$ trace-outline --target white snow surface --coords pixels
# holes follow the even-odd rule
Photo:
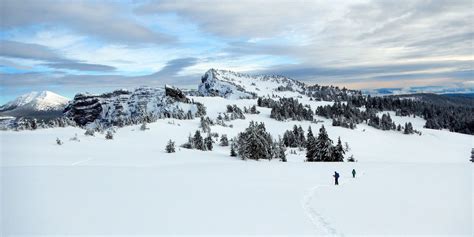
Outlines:
[[[318,117],[319,123],[304,121],[277,121],[270,118],[270,109],[259,107],[260,115],[246,115],[246,119],[226,122],[234,127],[212,126],[212,131],[232,138],[245,129],[251,120],[262,122],[275,139],[296,124],[307,130],[310,124],[315,134],[323,124],[334,142],[339,137],[351,147],[346,157],[353,154],[358,163],[304,163],[305,151],[295,150],[297,154],[287,152],[288,162],[270,161],[244,161],[229,156],[229,147],[222,147],[215,143],[213,151],[201,151],[178,148],[176,153],[165,153],[164,148],[170,138],[179,145],[187,141],[188,135],[199,129],[199,118],[192,120],[161,119],[148,125],[149,130],[141,131],[138,125],[117,129],[113,140],[106,140],[99,132],[93,137],[84,135],[84,130],[72,127],[23,131],[0,131],[1,203],[0,235],[9,236],[26,235],[132,235],[283,235],[290,236],[309,235],[349,236],[414,235],[473,236],[473,216],[474,166],[468,161],[473,144],[473,136],[423,128],[424,120],[420,118],[391,116],[396,123],[412,122],[415,129],[421,131],[422,135],[405,135],[399,132],[378,130],[360,123],[355,130],[331,126],[331,120]],[[231,99],[219,97],[191,97],[207,106],[207,115],[213,119],[226,110],[226,105],[251,106],[257,103],[255,99]],[[333,103],[312,101],[304,96],[297,100],[314,108],[318,106]],[[332,175],[336,170],[341,174],[340,185],[335,187]],[[269,87],[258,85],[261,94],[277,93]],[[297,92],[278,92],[280,96],[297,96]],[[353,168],[358,172],[356,178],[352,178],[350,173]],[[62,146],[56,145],[56,137],[64,142]],[[80,142],[69,140],[77,134]]]
[[[34,91],[20,96],[12,101],[11,101],[0,107],[1,110],[10,108],[15,109],[25,109],[37,111],[60,110],[64,108],[68,104],[68,99],[64,97],[50,91],[44,91],[38,92]]]

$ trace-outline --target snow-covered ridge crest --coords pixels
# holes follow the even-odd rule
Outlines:
[[[27,110],[41,111],[62,110],[68,104],[68,99],[64,97],[54,93],[50,91],[44,91],[38,92],[34,91],[29,93],[22,95],[15,99],[0,107],[0,111],[15,110],[21,109],[24,110],[29,109]]]
[[[272,75],[251,75],[224,70],[210,69],[201,77],[201,83],[198,88],[199,93],[204,96],[219,96],[227,98],[246,98],[258,96],[268,95],[275,91],[287,91],[304,92],[305,88],[305,84],[287,77]]]
[[[170,117],[181,119],[189,119],[195,116],[198,111],[198,104],[194,103],[183,94],[179,89],[169,86],[163,88],[141,87],[131,90],[118,90],[108,93],[97,95],[85,93],[77,94],[69,104],[65,110],[65,115],[75,121],[78,125],[83,126],[87,125],[104,127],[113,126],[121,126],[153,121],[159,118]]]

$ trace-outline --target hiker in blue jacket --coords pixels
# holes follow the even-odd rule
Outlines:
[[[336,185],[340,184],[338,182],[338,180],[340,176],[338,172],[337,174],[336,170],[333,176],[335,179],[335,185]]]

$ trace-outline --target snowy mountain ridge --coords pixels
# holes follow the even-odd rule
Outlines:
[[[281,76],[258,75],[256,76],[225,70],[210,69],[201,77],[201,83],[198,88],[198,91],[205,96],[217,96],[236,99],[241,98],[252,98],[256,96],[264,96],[273,93],[271,92],[288,90],[301,93],[305,91],[305,84],[303,83],[287,77]]]

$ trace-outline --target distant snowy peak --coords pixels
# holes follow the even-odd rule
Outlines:
[[[5,112],[10,111],[12,112],[17,110],[28,111],[52,111],[63,110],[68,103],[68,99],[64,97],[54,93],[50,91],[46,91],[38,92],[34,91],[23,95],[10,102],[0,107],[0,112]]]
[[[244,98],[253,97],[257,95],[268,95],[278,91],[288,91],[303,92],[305,89],[305,84],[300,82],[283,76],[261,75],[254,76],[225,70],[210,69],[202,76],[198,91],[205,96],[219,96],[227,98]]]

